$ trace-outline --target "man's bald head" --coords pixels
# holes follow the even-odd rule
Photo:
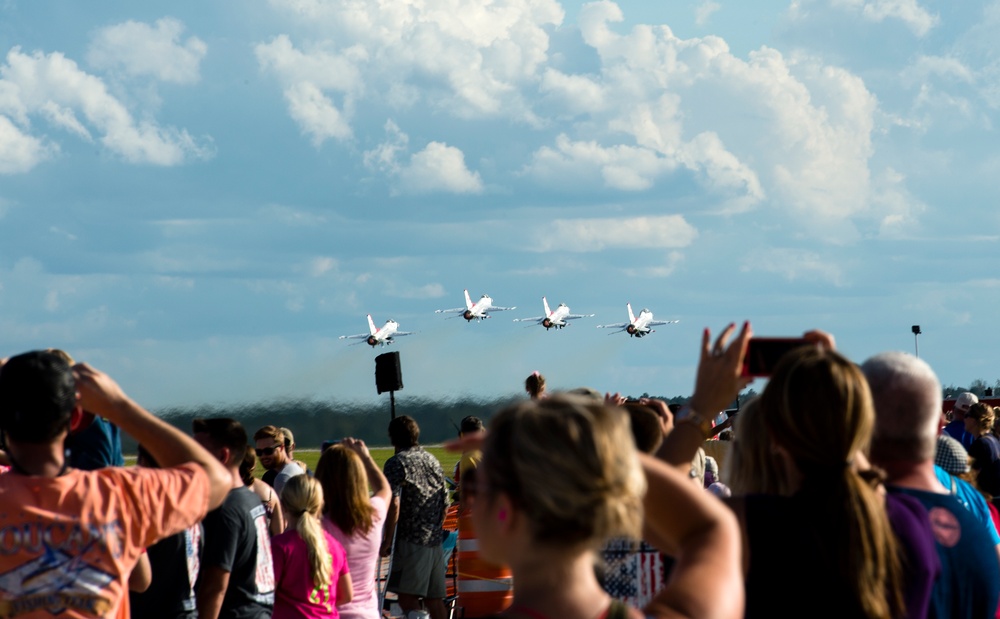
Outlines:
[[[888,352],[871,357],[861,367],[869,384],[875,406],[876,417],[871,453],[874,462],[901,461],[920,462],[934,458],[936,436],[938,432],[942,407],[942,393],[940,383],[935,373],[927,363],[918,358],[903,352]]]

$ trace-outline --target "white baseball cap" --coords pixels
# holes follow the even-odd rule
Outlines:
[[[978,397],[974,394],[970,392],[964,392],[957,397],[954,408],[963,411],[963,412],[968,411],[971,406],[979,402]]]

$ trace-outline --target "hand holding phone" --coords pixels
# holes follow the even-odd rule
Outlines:
[[[746,354],[744,358],[741,375],[748,378],[769,377],[783,356],[788,352],[804,346],[816,345],[811,341],[801,337],[795,338],[787,337],[783,338],[775,337],[754,337],[749,340]]]

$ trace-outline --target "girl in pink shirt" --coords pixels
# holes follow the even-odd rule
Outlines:
[[[321,619],[340,618],[336,606],[350,601],[353,595],[352,581],[343,546],[321,528],[320,520],[323,504],[323,492],[320,483],[304,474],[290,478],[281,492],[281,504],[288,527],[285,532],[271,539],[276,587],[273,619]]]

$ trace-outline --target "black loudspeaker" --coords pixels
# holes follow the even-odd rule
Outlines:
[[[396,351],[375,356],[375,372],[377,392],[379,393],[399,391],[403,388],[399,352]]]

